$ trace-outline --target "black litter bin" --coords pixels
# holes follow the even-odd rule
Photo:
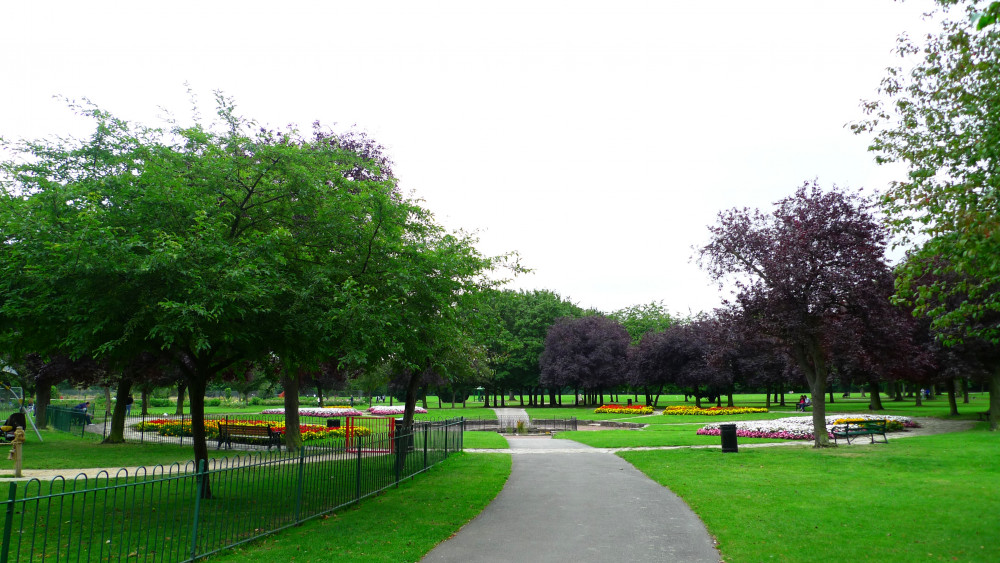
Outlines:
[[[727,453],[737,453],[738,449],[736,429],[737,428],[735,424],[721,424],[720,427],[722,447],[722,452]]]
[[[341,420],[339,419],[327,419],[327,428],[340,428],[341,426]]]

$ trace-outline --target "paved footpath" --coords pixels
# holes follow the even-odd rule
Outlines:
[[[618,456],[568,440],[552,440],[548,437],[507,437],[513,456],[512,472],[505,486],[495,500],[476,518],[450,539],[436,547],[421,561],[434,562],[562,562],[583,563],[611,561],[648,562],[678,561],[689,562],[719,562],[720,557],[712,538],[700,520],[681,499],[637,470]],[[567,450],[554,455],[516,455],[540,451]]]

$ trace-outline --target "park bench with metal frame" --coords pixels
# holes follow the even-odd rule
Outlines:
[[[838,438],[846,438],[849,445],[852,439],[861,436],[869,436],[873,445],[875,443],[874,436],[881,435],[885,443],[887,443],[886,431],[888,422],[884,419],[871,419],[873,420],[854,421],[834,426],[830,431],[833,436],[836,444]]]
[[[220,422],[218,426],[219,428],[219,435],[217,449],[221,449],[224,442],[229,450],[234,439],[239,440],[245,440],[254,443],[262,442],[266,444],[269,452],[272,446],[277,446],[279,452],[281,448],[282,435],[268,426],[261,426]]]

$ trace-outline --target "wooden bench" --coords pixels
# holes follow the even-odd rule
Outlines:
[[[221,449],[224,442],[229,450],[234,439],[238,441],[241,439],[254,443],[263,442],[267,444],[268,452],[274,445],[281,451],[282,435],[274,430],[269,426],[258,426],[242,424],[227,423],[219,422],[219,435],[217,449]]]
[[[978,412],[977,414],[979,422],[980,421],[991,421],[991,415],[990,411],[987,411],[983,412]]]
[[[836,443],[838,438],[846,438],[849,445],[852,439],[861,436],[869,436],[873,445],[875,443],[874,436],[881,435],[885,443],[887,443],[886,431],[887,423],[886,419],[874,419],[868,420],[852,422],[836,425],[832,428],[831,433],[834,437]]]

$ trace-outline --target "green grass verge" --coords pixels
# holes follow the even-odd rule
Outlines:
[[[418,560],[436,545],[448,538],[489,504],[502,488],[510,473],[512,456],[502,454],[456,454],[427,472],[360,504],[285,531],[278,535],[243,546],[207,559],[216,563],[293,561],[305,563],[352,562],[378,562],[395,563]]]
[[[619,455],[685,499],[719,541],[724,560],[731,563],[763,561],[1000,561],[1000,531],[993,516],[1000,513],[999,435],[984,431],[982,424],[977,431],[892,440],[887,445],[865,445],[818,450],[810,448],[775,448],[743,449],[737,454],[724,454],[717,450],[677,450],[624,452]]]
[[[510,447],[505,437],[495,432],[485,431],[468,431],[463,433],[463,447],[469,449],[504,449]]]

